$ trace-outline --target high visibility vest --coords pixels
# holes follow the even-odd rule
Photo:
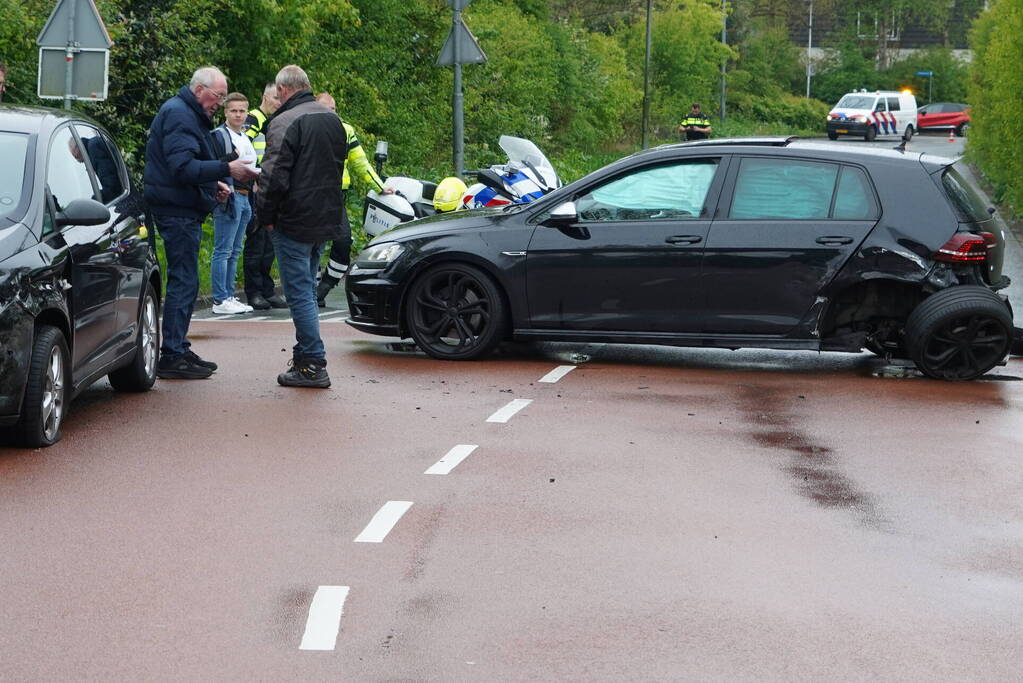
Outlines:
[[[245,132],[252,142],[255,151],[257,156],[257,165],[260,165],[264,156],[266,147],[265,125],[268,117],[258,106],[249,112],[249,119],[255,119],[254,122],[247,119],[248,126]]]
[[[708,118],[702,113],[696,116],[691,113],[679,123],[680,126],[698,126],[703,127],[710,126],[711,124]]]
[[[342,120],[341,122],[345,130],[347,141],[347,155],[343,171],[342,190],[347,190],[351,183],[350,166],[357,172],[366,184],[374,186],[377,191],[383,191],[383,182],[372,167],[360,143],[353,126]]]

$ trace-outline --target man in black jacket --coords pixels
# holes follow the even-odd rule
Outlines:
[[[229,175],[237,180],[252,181],[258,176],[251,166],[238,159],[229,161],[216,158],[210,133],[212,116],[225,100],[228,93],[226,76],[216,67],[204,67],[195,71],[189,84],[163,104],[150,126],[145,155],[146,162],[143,174],[146,200],[157,228],[163,239],[167,264],[167,284],[163,314],[161,355],[157,368],[157,376],[164,379],[200,379],[209,377],[217,366],[192,352],[186,335],[198,290],[198,259],[202,222],[216,204],[227,198],[231,188],[222,180]]]
[[[289,65],[280,70],[275,79],[281,106],[267,122],[267,150],[262,163],[262,173],[257,201],[257,216],[273,240],[285,296],[296,328],[296,337],[290,369],[278,375],[278,383],[284,386],[329,388],[324,345],[320,335],[318,311],[315,294],[317,272],[324,243],[340,237],[343,202],[341,187],[347,148],[346,134],[340,120],[335,113],[315,101],[307,75],[299,66]]]

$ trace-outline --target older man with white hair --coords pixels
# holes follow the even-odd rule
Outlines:
[[[215,363],[203,360],[190,349],[187,333],[198,290],[198,258],[202,222],[218,202],[227,198],[231,188],[223,181],[229,176],[249,183],[258,175],[251,164],[238,160],[236,153],[219,159],[215,153],[211,136],[212,116],[223,103],[228,93],[226,76],[218,69],[209,65],[195,71],[189,84],[163,104],[150,126],[144,173],[145,196],[157,229],[163,238],[167,265],[167,287],[164,302],[161,354],[156,373],[162,379],[199,379],[209,377],[217,367]]]
[[[326,388],[330,386],[324,345],[320,335],[318,311],[315,292],[317,271],[324,243],[340,236],[343,210],[342,179],[347,151],[347,138],[340,120],[333,111],[315,101],[307,74],[295,64],[280,69],[275,81],[281,106],[268,121],[266,154],[263,160],[256,212],[259,222],[271,233],[283,287],[296,329],[296,341],[290,368],[278,376],[278,383],[285,386]]]

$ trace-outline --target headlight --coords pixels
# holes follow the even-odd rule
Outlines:
[[[857,116],[855,120],[858,122],[862,123],[866,123],[868,119],[866,116]]]
[[[367,268],[382,268],[396,259],[404,250],[403,244],[395,242],[385,242],[369,246],[356,257],[356,265]]]

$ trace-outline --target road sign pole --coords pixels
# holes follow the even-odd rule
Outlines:
[[[75,12],[77,3],[73,2],[69,4],[68,35],[65,57],[66,64],[65,71],[64,110],[70,109],[71,101],[71,97],[73,90],[73,71],[75,40]]]
[[[453,120],[453,162],[455,173],[460,179],[463,175],[464,169],[464,107],[462,87],[462,76],[460,58],[460,48],[459,41],[455,40],[453,44],[454,65]],[[456,8],[453,14],[453,30],[457,30],[461,21],[461,11]]]

